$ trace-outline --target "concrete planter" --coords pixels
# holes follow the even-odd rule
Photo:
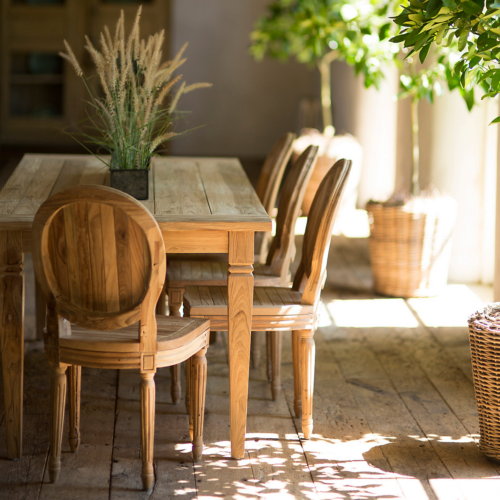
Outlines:
[[[140,169],[142,170],[122,169],[113,169],[109,171],[111,172],[110,183],[110,187],[117,189],[130,195],[138,200],[147,200],[149,197],[149,180],[150,170]]]

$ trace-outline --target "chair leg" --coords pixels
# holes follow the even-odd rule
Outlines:
[[[281,379],[280,375],[281,361],[282,339],[282,331],[270,331],[271,343],[271,363],[272,367],[271,386],[272,397],[273,401],[278,400],[281,390]]]
[[[171,396],[173,404],[176,405],[180,402],[181,396],[181,364],[177,364],[179,365],[174,365],[170,367],[171,377]]]
[[[191,405],[191,371],[191,359],[187,359],[185,363],[186,363],[186,385],[185,404],[188,415],[190,415]]]
[[[207,377],[207,366],[206,353],[207,349],[206,347],[197,352],[191,360],[192,369],[191,370],[191,376],[193,381],[192,386],[192,409],[190,421],[193,420],[193,433],[192,437],[193,449],[193,459],[196,461],[201,458],[203,450],[203,431],[205,407],[205,401]]]
[[[75,365],[71,365],[67,371],[67,376],[69,387],[69,443],[71,451],[74,452],[78,451],[80,443],[80,412],[81,390],[81,366]]]
[[[44,339],[44,331],[46,324],[46,310],[47,306],[45,298],[42,291],[41,287],[35,278],[35,311],[36,321],[35,320],[36,327],[36,339]]]
[[[168,294],[169,310],[170,316],[181,317],[181,310],[183,299],[184,289],[174,288],[168,288]]]
[[[261,340],[262,332],[258,331],[251,331],[251,367],[254,369],[258,368],[260,363],[261,351]]]
[[[314,332],[307,330],[300,331],[301,337],[300,353],[301,375],[302,407],[302,431],[305,439],[310,439],[313,428],[313,420],[312,416],[313,404],[314,378],[315,362],[315,343],[313,338]]]
[[[189,373],[189,378],[187,381],[187,387],[189,387],[189,409],[188,413],[189,417],[189,431],[191,442],[193,442],[194,438],[194,422],[195,406],[195,402],[196,394],[194,390],[195,385],[194,368],[194,361],[192,356],[191,358],[187,360],[187,373]]]
[[[59,476],[61,464],[61,449],[64,421],[64,415],[66,399],[66,386],[67,388],[66,373],[67,365],[62,365],[52,368],[50,399],[51,414],[50,433],[50,445],[49,472],[50,482],[55,483]]]
[[[170,316],[179,317],[181,316],[181,311],[184,289],[168,288],[168,298],[169,312]],[[177,404],[180,402],[181,394],[181,364],[177,365],[171,366],[171,395],[173,404]],[[166,308],[164,313],[166,315]]]
[[[292,343],[293,365],[294,391],[294,410],[296,418],[300,418],[302,415],[302,404],[300,378],[301,373],[300,364],[300,353],[301,331],[292,331]]]
[[[154,441],[155,411],[155,391],[154,372],[146,372],[141,374],[140,396],[141,402],[141,431],[142,465],[142,474],[143,490],[151,490],[153,485],[154,479],[153,459]]]
[[[271,342],[271,336],[270,332],[266,332],[266,341],[267,361],[267,376],[269,381],[271,381],[272,377],[272,363]]]

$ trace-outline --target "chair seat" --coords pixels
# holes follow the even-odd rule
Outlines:
[[[61,335],[59,339],[61,361],[65,363],[91,367],[124,368],[140,368],[141,357],[140,344],[138,338],[138,323],[127,327],[111,331],[101,331],[86,329],[72,324],[70,335]],[[157,367],[175,365],[193,355],[206,345],[209,328],[209,322],[201,319],[173,317],[157,315]]]
[[[252,325],[251,330],[256,331],[307,329],[312,329],[315,321],[314,305],[301,304],[302,295],[298,292],[284,287],[255,287],[253,298]],[[227,330],[227,298],[228,294],[226,286],[189,286],[185,288],[184,299],[184,310],[186,315],[192,318],[199,317],[210,319],[210,326],[212,330]]]
[[[167,267],[167,276],[168,286],[172,288],[184,288],[191,285],[202,286],[227,286],[228,265],[227,261],[223,262],[196,261],[186,260],[184,261],[171,261]],[[254,267],[254,286],[268,287],[283,285],[281,277],[273,274],[271,266],[255,262]],[[289,276],[288,281],[291,281]]]

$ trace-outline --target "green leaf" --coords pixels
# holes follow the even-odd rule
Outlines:
[[[389,39],[390,42],[397,43],[404,41],[408,38],[408,35],[406,34],[404,35],[398,35]]]
[[[470,15],[476,15],[480,13],[481,13],[482,9],[478,4],[472,1],[468,0],[466,1],[461,3],[462,6],[464,11],[465,12]]]
[[[500,116],[496,118],[490,122],[490,126],[491,124],[500,123]]]
[[[492,76],[491,87],[496,91],[500,90],[499,89],[500,83],[500,70],[497,70],[497,71],[493,77]]]
[[[460,92],[465,102],[469,112],[470,111],[471,111],[475,103],[474,96],[474,89],[469,90],[467,91],[463,89],[460,89]]]
[[[419,51],[430,37],[430,36],[427,32],[423,32],[417,41],[414,48],[415,51]]]
[[[429,0],[426,11],[426,18],[431,18],[437,15],[443,4],[443,0]]]
[[[463,51],[465,47],[467,40],[468,34],[469,34],[467,30],[465,30],[460,34],[458,42],[458,49],[459,51]]]
[[[406,39],[404,46],[407,47],[413,46],[417,41],[421,35],[421,33],[420,29],[416,29],[418,30],[413,31],[410,36]]]
[[[425,59],[426,58],[430,48],[431,44],[430,43],[421,49],[421,50],[419,54],[419,58],[421,63],[424,63]]]
[[[456,1],[454,0],[443,0],[443,5],[448,8],[452,11],[456,10],[458,5]]]
[[[408,15],[407,15],[402,14],[394,18],[394,23],[398,25],[402,26],[409,21],[409,19]]]
[[[386,39],[388,35],[391,25],[391,23],[387,23],[382,26],[381,27],[379,31],[379,39],[382,40]]]

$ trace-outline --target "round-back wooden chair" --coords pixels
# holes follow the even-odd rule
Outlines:
[[[151,214],[135,199],[111,188],[100,186],[78,186],[53,195],[41,205],[35,217],[33,229],[33,259],[36,276],[47,304],[47,325],[44,335],[45,348],[52,368],[51,389],[51,429],[49,470],[51,482],[55,482],[59,475],[66,392],[66,372],[69,367],[70,393],[70,448],[75,452],[80,444],[79,425],[79,410],[81,379],[81,366],[114,369],[139,369],[141,374],[140,398],[141,413],[142,480],[144,489],[151,489],[154,480],[153,463],[155,402],[154,376],[157,368],[174,365],[191,358],[191,389],[196,395],[191,406],[190,428],[195,460],[200,457],[203,445],[202,437],[206,381],[206,354],[209,326],[208,321],[155,315],[155,307],[163,286],[166,272],[166,257],[161,231]]]
[[[321,182],[312,204],[304,237],[301,260],[295,276],[292,288],[278,287],[255,287],[252,314],[252,331],[266,331],[271,333],[271,353],[274,358],[272,380],[273,397],[279,395],[281,383],[279,374],[282,331],[292,330],[294,386],[294,407],[297,418],[302,414],[302,432],[307,440],[311,435],[313,426],[312,409],[314,382],[315,348],[313,336],[316,329],[321,290],[326,280],[326,268],[333,226],[351,166],[351,160],[338,160]],[[184,316],[211,319],[211,329],[227,331],[227,287],[217,286],[191,286],[186,288],[184,295]]]

